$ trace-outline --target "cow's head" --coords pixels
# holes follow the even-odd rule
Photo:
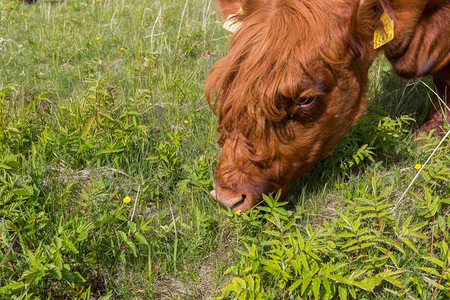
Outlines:
[[[368,69],[375,55],[373,50],[365,50],[361,39],[378,23],[364,25],[363,29],[354,27],[361,14],[370,14],[369,10],[357,6],[358,1],[338,0],[328,1],[306,0],[218,0],[219,10],[225,18],[242,8],[243,13],[237,16],[242,25],[232,36],[228,55],[213,66],[208,76],[205,89],[208,100],[219,113],[219,144],[223,149],[216,175],[215,196],[219,201],[235,210],[248,210],[260,201],[263,194],[273,193],[280,189],[285,195],[291,182],[314,167],[318,162],[330,154],[339,140],[348,130],[364,110],[364,95],[367,88]]]

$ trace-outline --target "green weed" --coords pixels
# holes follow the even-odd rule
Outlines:
[[[448,293],[448,263],[449,141],[427,136],[419,143],[412,141],[415,129],[426,113],[429,89],[420,81],[404,83],[391,74],[389,64],[381,57],[371,69],[370,105],[368,111],[338,145],[334,154],[293,185],[287,203],[279,203],[276,197],[265,197],[266,203],[240,217],[219,205],[209,194],[214,184],[214,171],[220,151],[216,143],[216,121],[203,96],[204,79],[212,64],[225,55],[229,33],[223,30],[212,1],[75,0],[59,1],[40,1],[30,6],[24,1],[0,1],[0,209],[0,299],[70,298],[83,299],[173,298],[177,299],[236,298],[350,298],[447,297]]]

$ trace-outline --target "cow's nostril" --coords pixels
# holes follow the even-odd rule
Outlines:
[[[234,210],[238,207],[246,201],[244,200],[248,197],[244,194],[241,195],[241,200],[236,203],[230,207],[233,209]]]

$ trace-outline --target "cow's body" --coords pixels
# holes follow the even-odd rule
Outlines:
[[[441,99],[449,99],[450,71],[450,0],[369,0],[365,1],[345,0],[218,0],[219,10],[225,18],[242,8],[243,13],[235,17],[242,23],[240,29],[232,36],[229,55],[216,63],[208,76],[205,90],[209,101],[215,96],[215,101],[209,102],[219,109],[219,143],[223,149],[216,176],[216,196],[219,201],[235,210],[248,210],[261,200],[261,194],[274,192],[280,189],[286,194],[290,183],[312,168],[322,159],[330,154],[339,140],[355,122],[365,108],[364,97],[368,87],[368,70],[376,56],[383,51],[398,75],[407,78],[431,75],[435,82],[437,91]],[[385,12],[394,22],[394,39],[374,50],[374,32],[384,28],[379,18]],[[443,123],[442,115],[438,113],[442,103],[437,96],[421,131],[436,129]]]

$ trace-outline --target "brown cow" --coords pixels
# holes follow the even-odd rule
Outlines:
[[[282,189],[282,198],[286,195],[290,183],[312,168],[331,153],[339,140],[355,122],[365,109],[365,95],[368,88],[368,70],[378,53],[383,50],[396,73],[405,78],[432,75],[438,92],[442,99],[449,99],[450,71],[450,0],[217,0],[220,11],[224,18],[242,9],[234,18],[243,24],[232,36],[228,55],[213,66],[207,78],[205,90],[209,104],[219,112],[219,144],[223,149],[216,175],[216,187],[213,193],[220,202],[234,210],[248,210],[261,201],[261,196]],[[375,31],[389,33],[389,28],[380,21],[381,14],[386,14],[394,21],[394,38],[377,49],[373,49]],[[433,107],[428,115],[428,120],[420,129],[429,130],[443,124],[443,119]]]

